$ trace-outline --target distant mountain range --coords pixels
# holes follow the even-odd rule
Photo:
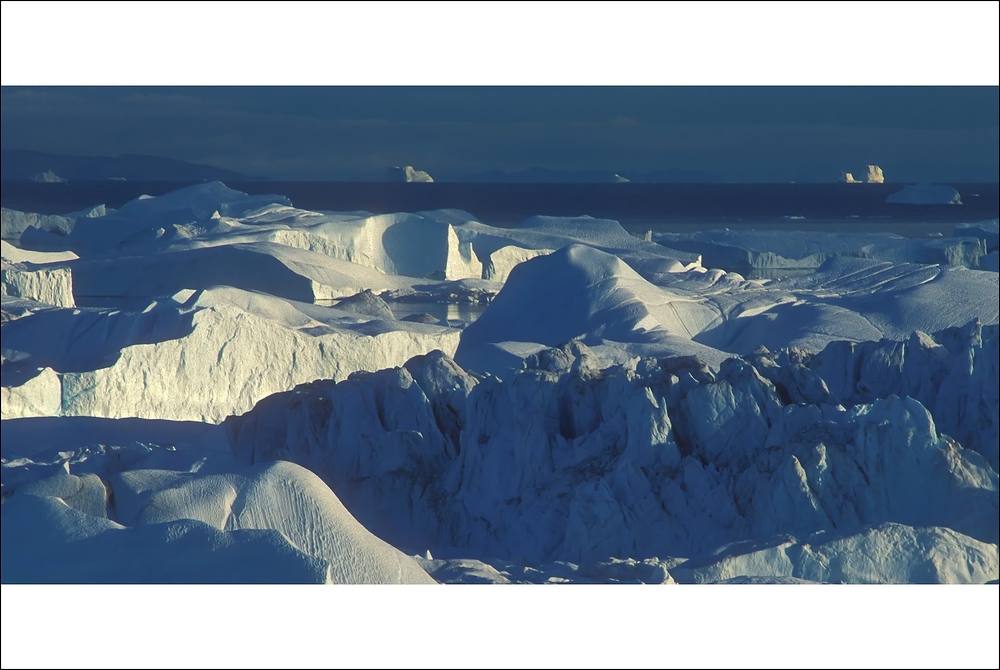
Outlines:
[[[493,170],[461,176],[455,180],[461,182],[550,183],[617,183],[628,182],[651,183],[713,183],[722,181],[718,175],[708,171],[676,169],[672,170],[662,170],[640,173],[626,173],[620,174],[601,171],[560,171],[533,167],[519,172],[505,172],[501,170]]]
[[[247,175],[230,170],[168,158],[128,154],[115,157],[93,157],[49,154],[25,150],[1,150],[0,155],[0,171],[3,180],[70,181],[124,179],[130,181],[261,181],[267,178]],[[43,178],[48,173],[60,179]]]

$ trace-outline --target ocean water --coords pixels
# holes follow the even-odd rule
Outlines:
[[[949,236],[955,223],[997,218],[1000,203],[998,183],[952,184],[961,194],[963,205],[909,205],[884,203],[887,196],[902,189],[903,183],[867,184],[661,184],[631,183],[619,184],[403,183],[293,182],[257,181],[229,183],[230,187],[252,194],[275,193],[288,196],[296,207],[315,210],[383,213],[453,208],[469,211],[485,224],[514,227],[532,215],[571,216],[586,215],[617,220],[629,231],[639,233],[647,230],[681,232],[709,228],[742,227],[828,231],[886,231],[916,237],[939,233]],[[0,202],[6,208],[49,214],[67,213],[103,203],[114,209],[142,194],[160,195],[190,184],[185,182],[82,181],[52,184],[3,180]]]

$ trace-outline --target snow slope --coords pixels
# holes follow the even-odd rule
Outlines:
[[[649,283],[619,258],[588,246],[574,245],[515,266],[503,288],[480,318],[465,330],[455,358],[465,367],[501,375],[523,366],[523,360],[542,348],[577,339],[594,348],[609,362],[622,362],[630,356],[698,355],[714,369],[732,353],[749,354],[762,345],[772,350],[790,346],[818,352],[835,339],[857,341],[907,337],[913,331],[934,332],[979,318],[984,325],[996,324],[1000,318],[997,274],[959,268],[880,262],[864,259],[832,258],[810,276],[764,282],[744,280],[741,275],[718,270],[675,273],[661,279],[659,286]]]
[[[518,360],[500,358],[497,347],[510,342],[554,346],[571,339],[578,339],[589,345],[612,343],[612,347],[633,351],[639,348],[665,355],[669,353],[700,354],[716,363],[721,360],[719,354],[691,341],[691,337],[719,318],[718,313],[701,300],[688,298],[652,285],[617,257],[585,245],[572,245],[516,266],[504,287],[480,318],[464,331],[455,359],[464,366],[500,374],[506,366],[519,366]]]
[[[663,276],[701,266],[700,257],[696,254],[670,249],[658,244],[641,240],[631,235],[616,221],[589,217],[560,217],[536,216],[528,219],[516,228],[498,228],[477,222],[470,217],[463,223],[456,226],[457,235],[462,242],[471,244],[479,258],[489,258],[499,252],[497,262],[503,264],[503,255],[512,255],[513,250],[503,251],[507,246],[545,253],[575,244],[587,245],[618,257],[649,281],[655,283]]]
[[[275,462],[224,475],[205,475],[157,470],[128,470],[111,477],[107,484],[95,475],[76,476],[66,473],[20,487],[3,505],[3,583],[269,583],[435,583],[415,561],[368,533],[314,474],[291,463]]]

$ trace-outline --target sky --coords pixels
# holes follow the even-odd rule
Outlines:
[[[881,165],[887,181],[967,182],[1000,180],[996,3],[956,3],[945,16],[930,3],[899,12],[895,3],[626,3],[581,4],[570,14],[561,3],[467,4],[261,3],[235,14],[225,2],[181,6],[187,11],[164,12],[157,3],[60,5],[60,12],[46,12],[44,3],[3,3],[2,149],[26,149],[59,154],[113,156],[128,153],[168,157],[280,180],[382,180],[389,165],[413,165],[443,182],[494,169],[513,173],[534,167],[638,176],[654,171],[689,171],[727,182],[835,181],[843,170],[863,176],[867,163]],[[43,49],[29,36],[42,30],[47,37]]]
[[[515,172],[535,166],[560,171],[600,171],[635,176],[658,170],[698,171],[732,182],[835,181],[842,170],[863,174],[868,163],[879,164],[890,181],[997,181],[998,175],[997,87],[578,87],[556,86],[528,87],[351,87],[184,87],[3,87],[2,92],[2,148],[79,155],[112,156],[128,153],[164,156],[281,180],[381,180],[389,165],[412,165],[443,181],[489,170]]]

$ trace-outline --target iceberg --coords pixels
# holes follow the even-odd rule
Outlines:
[[[715,368],[732,354],[751,354],[759,345],[774,350],[790,346],[817,352],[834,340],[877,340],[884,337],[905,338],[913,331],[934,332],[978,318],[986,326],[1000,321],[996,274],[951,267],[882,263],[864,259],[831,258],[811,275],[764,284],[718,270],[669,273],[659,277],[659,286],[649,282],[618,257],[584,245],[573,245],[517,265],[482,316],[465,330],[455,357],[462,366],[503,376],[507,370],[522,368],[524,359],[541,349],[576,339],[594,348],[610,362],[622,362],[632,356],[697,355]]]
[[[719,319],[718,313],[709,306],[652,285],[619,258],[588,246],[575,244],[515,266],[503,288],[480,318],[464,330],[456,358],[462,365],[501,375],[501,370],[487,362],[496,346],[506,342],[529,343],[551,347],[575,338],[588,345],[604,345],[624,351],[657,351],[661,353],[700,354],[714,360],[721,360],[717,353],[692,341],[691,337]]]
[[[37,174],[32,179],[33,181],[43,183],[64,183],[68,182],[68,179],[59,176],[51,170],[47,170]]]
[[[71,232],[79,218],[93,218],[105,216],[108,210],[103,204],[80,211],[63,215],[48,215],[25,212],[3,208],[0,212],[0,222],[2,222],[2,232],[0,236],[5,240],[18,241],[28,228],[34,228],[51,233],[57,236],[66,236]]]
[[[38,267],[31,264],[11,264],[3,259],[0,263],[0,294],[3,298],[19,299],[70,308],[75,306],[72,285],[72,277],[70,269],[65,267]]]
[[[545,253],[575,244],[586,245],[618,257],[650,282],[657,283],[663,277],[701,267],[701,257],[695,253],[689,253],[639,239],[627,232],[617,221],[590,217],[560,217],[536,216],[525,220],[518,228],[504,228],[489,226],[474,220],[471,215],[455,229],[460,240],[471,245],[478,257],[487,259],[497,252],[506,255],[525,253],[512,250],[502,251],[506,246]]]
[[[432,177],[425,171],[419,170],[407,165],[402,167],[396,166],[388,168],[388,180],[396,182],[415,182],[430,183],[434,181]]]
[[[323,304],[368,290],[387,291],[412,289],[412,283],[370,268],[315,252],[269,242],[254,242],[202,247],[173,248],[153,253],[80,259],[71,264],[77,294],[85,304],[87,298],[164,298],[184,289],[204,289],[216,286],[228,286],[249,291],[266,292],[274,296],[300,302]]]
[[[64,307],[75,307],[71,269],[63,264],[78,257],[71,252],[37,252],[21,250],[3,240],[0,244],[2,248],[0,259],[0,297],[44,303]]]
[[[902,190],[892,194],[885,199],[887,203],[926,205],[946,204],[944,205],[962,204],[960,194],[952,187],[944,185],[932,185],[926,182],[922,182],[912,186],[905,186]]]
[[[535,216],[512,228],[493,227],[458,209],[384,214],[305,211],[280,195],[251,196],[209,181],[159,197],[141,197],[114,211],[51,218],[4,210],[3,279],[0,374],[3,582],[608,583],[982,583],[997,580],[1000,352],[996,220],[961,225],[947,238],[728,231],[632,236],[616,220]],[[752,272],[794,268],[788,276],[748,280]],[[455,319],[460,303],[481,305]]]
[[[461,332],[451,328],[408,322],[386,321],[350,312],[304,304],[228,287],[195,291],[186,289],[166,300],[149,302],[140,313],[109,309],[40,309],[3,325],[4,418],[26,416],[52,404],[31,393],[25,384],[49,368],[58,374],[61,401],[56,416],[139,417],[220,422],[230,415],[245,412],[265,396],[317,378],[343,379],[356,370],[372,370],[403,363],[414,355],[438,349],[454,352]],[[48,384],[38,391],[47,399],[53,392]]]
[[[530,357],[527,368],[504,379],[471,375],[439,351],[410,361],[403,368],[355,375],[345,383],[319,382],[264,401],[251,412],[227,421],[240,462],[258,463],[280,455],[319,473],[365,526],[394,545],[484,560],[567,561],[579,564],[619,557],[705,556],[724,544],[791,534],[805,537],[819,532],[860,533],[884,523],[946,528],[985,544],[997,543],[997,473],[982,457],[939,431],[931,414],[915,397],[893,395],[845,408],[819,372],[792,360],[769,363],[730,359],[716,375],[692,358],[634,359],[629,365],[607,367],[584,345],[575,343]],[[979,372],[995,382],[997,368],[985,360]],[[987,345],[995,358],[996,338]],[[819,574],[823,581],[846,578]]]
[[[974,223],[960,224],[955,227],[953,237],[974,237],[982,240],[987,251],[991,253],[997,251],[1000,245],[1000,220],[995,219],[993,220]]]
[[[911,263],[955,265],[978,269],[981,258],[988,253],[988,243],[980,238],[978,229],[957,227],[952,238],[926,239],[907,238],[891,233],[830,233],[806,231],[717,230],[696,232],[691,234],[657,233],[652,236],[653,240],[668,247],[700,254],[703,266],[748,275],[760,270],[804,270],[820,268],[827,260],[836,257],[853,257],[896,263]]]

